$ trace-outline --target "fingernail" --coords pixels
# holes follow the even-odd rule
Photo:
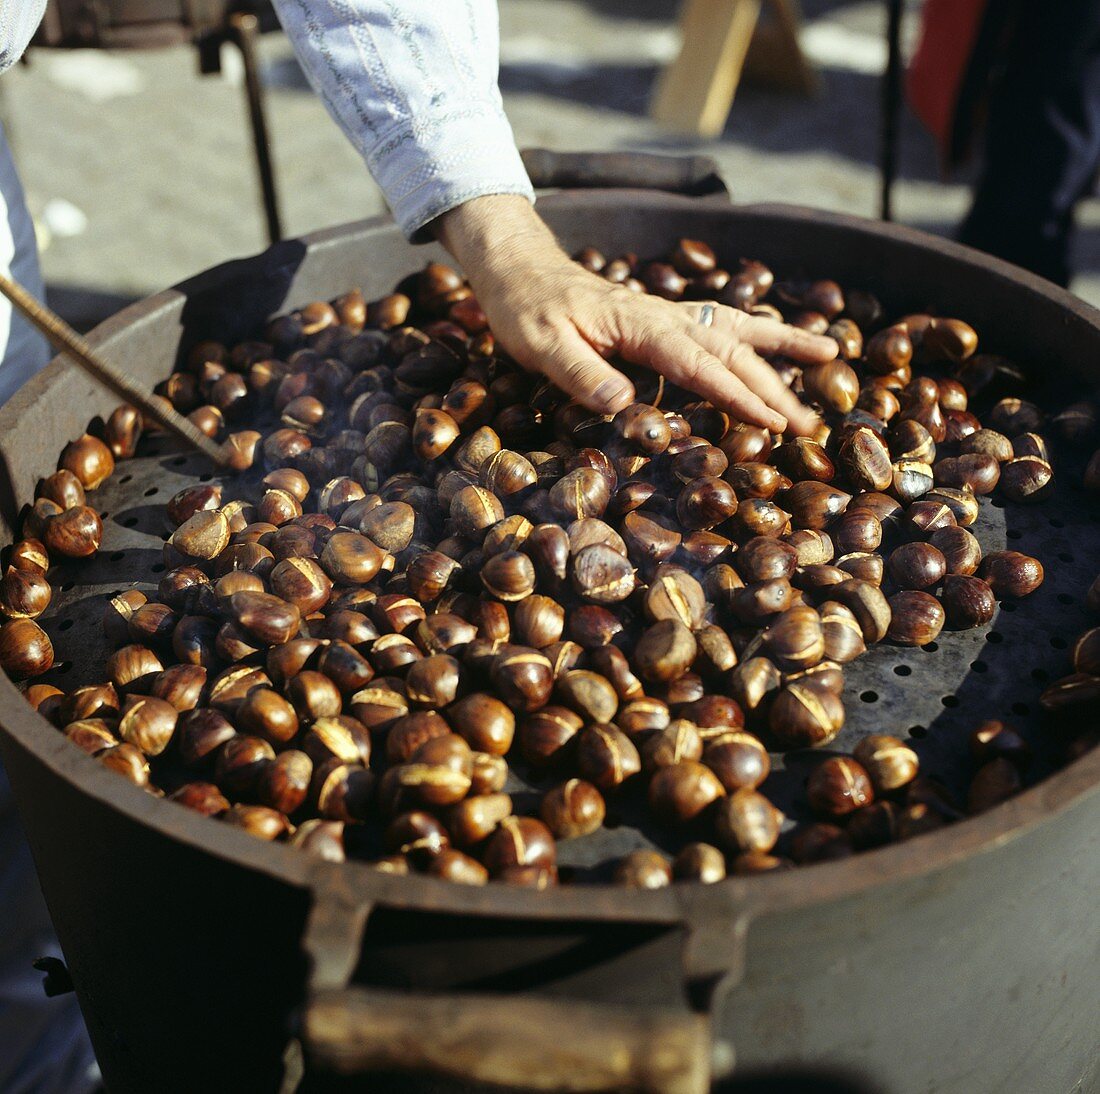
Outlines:
[[[774,433],[783,433],[787,430],[788,423],[786,418],[776,414],[771,420],[770,431]]]
[[[608,413],[614,414],[628,406],[633,401],[634,393],[630,385],[623,380],[609,379],[598,385],[593,395],[593,402]]]

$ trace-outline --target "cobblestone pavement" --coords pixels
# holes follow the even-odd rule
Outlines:
[[[0,112],[11,134],[33,211],[45,228],[43,262],[54,302],[82,326],[114,310],[121,301],[147,294],[217,262],[262,249],[264,236],[237,57],[228,53],[222,76],[199,76],[194,51],[184,48],[120,53],[39,51],[0,81]],[[813,100],[743,86],[722,138],[697,144],[673,138],[648,120],[646,110],[655,75],[678,48],[672,2],[662,0],[500,0],[503,33],[501,83],[519,144],[566,148],[628,148],[709,153],[717,158],[737,200],[779,200],[874,216],[877,199],[877,74],[884,59],[882,3],[806,0],[805,47],[819,65],[823,90]],[[273,144],[286,232],[296,234],[381,211],[381,198],[358,158],[306,85],[282,34],[270,34],[262,44]],[[967,207],[966,180],[941,181],[930,139],[907,117],[902,132],[902,179],[895,194],[898,220],[948,234]],[[1082,208],[1077,291],[1100,304],[1100,203],[1089,201]]]

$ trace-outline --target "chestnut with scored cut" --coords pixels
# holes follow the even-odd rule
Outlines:
[[[770,757],[760,740],[752,734],[735,730],[724,730],[717,735],[709,738],[702,755],[702,762],[713,771],[729,794],[741,788],[756,789],[764,782],[771,770]]]
[[[543,796],[539,808],[540,817],[557,839],[573,839],[592,833],[602,826],[606,813],[606,806],[602,795],[595,785],[582,779],[573,778],[549,790]]]
[[[645,614],[651,621],[676,620],[695,631],[703,624],[707,608],[706,594],[699,582],[686,571],[670,565],[658,569],[646,592],[644,602]]]
[[[976,537],[964,528],[952,526],[935,529],[928,538],[928,543],[941,552],[944,558],[947,574],[967,576],[974,574],[977,570],[982,558],[982,552],[980,544]]]
[[[40,572],[33,570],[20,569],[13,566],[7,570],[0,582],[0,612],[9,619],[23,618],[33,619],[41,615],[47,608],[52,597],[52,589],[46,577]]]
[[[915,752],[896,737],[882,734],[872,734],[862,739],[855,747],[854,757],[867,773],[877,794],[893,792],[910,783],[917,776],[919,769],[919,760]]]
[[[811,806],[817,813],[836,818],[843,817],[873,802],[874,794],[871,780],[866,770],[854,760],[841,756],[828,758],[811,772],[807,786],[807,795]]]
[[[97,553],[102,540],[103,530],[101,518],[95,510],[85,504],[68,508],[63,512],[46,520],[43,532],[43,540],[49,552],[69,558],[85,558]]]
[[[1036,456],[1022,456],[1011,459],[1000,465],[1000,488],[1005,497],[1014,502],[1021,503],[1033,503],[1041,500],[1053,489],[1053,472],[1049,462]]]
[[[845,722],[845,711],[840,698],[828,689],[811,683],[791,683],[780,689],[772,702],[768,717],[768,723],[772,733],[788,747],[817,747],[828,743],[836,737]]]
[[[641,771],[641,758],[632,740],[614,725],[589,725],[577,737],[576,752],[577,765],[581,775],[602,790],[608,790],[618,786]]]
[[[634,569],[629,559],[609,545],[596,543],[585,547],[572,557],[570,569],[571,581],[574,591],[584,599],[599,604],[614,604],[626,599],[633,592],[635,585]]]
[[[554,680],[552,667],[548,658],[537,650],[520,646],[506,646],[493,659],[490,672],[493,685],[500,696],[514,711],[530,713],[545,705],[550,695]]]

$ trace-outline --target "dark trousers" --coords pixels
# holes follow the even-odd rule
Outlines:
[[[1011,32],[1004,69],[992,87],[982,170],[970,212],[960,229],[960,241],[1007,259],[1064,286],[1070,278],[1069,248],[1076,202],[1089,191],[1100,162],[1100,0],[1023,0]]]

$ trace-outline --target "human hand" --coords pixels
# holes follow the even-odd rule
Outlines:
[[[596,413],[613,414],[636,400],[632,383],[606,360],[616,355],[631,363],[648,366],[742,421],[778,432],[810,433],[818,422],[815,414],[798,400],[759,353],[781,354],[807,364],[828,362],[837,355],[833,340],[726,306],[716,305],[710,327],[698,322],[703,304],[673,302],[615,285],[581,267],[566,255],[524,197],[494,195],[473,200],[439,217],[437,235],[462,266],[500,344],[521,366],[543,373],[565,392]]]

